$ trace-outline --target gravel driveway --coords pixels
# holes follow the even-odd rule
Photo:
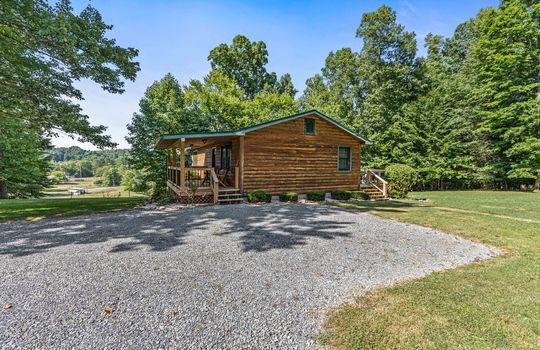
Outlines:
[[[322,205],[271,204],[262,206],[244,205],[202,207],[164,211],[135,210],[126,212],[48,220],[31,223],[0,224],[0,304],[11,303],[14,307],[0,310],[0,346],[4,348],[98,349],[210,349],[309,349],[318,347],[316,339],[325,310],[369,289],[398,280],[422,276],[431,272],[486,258],[496,253],[491,248],[426,228],[376,218],[367,214]],[[103,310],[110,307],[114,310],[110,315]]]

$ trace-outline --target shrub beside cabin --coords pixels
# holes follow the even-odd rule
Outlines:
[[[170,192],[181,200],[186,200],[189,196],[196,202],[217,203],[221,199],[239,200],[244,192],[255,190],[263,190],[275,194],[288,191],[303,193],[314,191],[329,191],[338,189],[357,190],[361,188],[361,148],[372,143],[363,136],[353,132],[337,122],[317,111],[313,110],[233,131],[193,133],[185,134],[166,134],[161,136],[155,148],[168,150],[167,184]]]

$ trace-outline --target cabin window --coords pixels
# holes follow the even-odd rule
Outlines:
[[[226,170],[230,171],[231,169],[232,147],[230,144],[226,145],[221,146],[221,156],[220,169],[222,170]]]
[[[212,148],[211,155],[211,167],[215,168],[216,166],[216,148]]]
[[[304,121],[304,130],[305,134],[311,135],[315,135],[315,119],[307,118],[305,118]]]
[[[343,172],[348,172],[352,170],[352,150],[351,146],[338,146],[338,171]]]

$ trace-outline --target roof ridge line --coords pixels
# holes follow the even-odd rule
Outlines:
[[[371,145],[372,143],[368,138],[363,135],[352,130],[333,119],[320,112],[315,109],[305,111],[287,116],[246,127],[235,130],[227,131],[196,132],[192,133],[160,134],[160,139],[167,139],[189,137],[196,138],[194,137],[217,136],[242,136],[249,132],[298,118],[311,114],[315,114],[339,128],[357,138],[361,140],[367,145]]]

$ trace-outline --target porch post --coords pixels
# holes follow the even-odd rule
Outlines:
[[[172,166],[176,166],[176,148],[172,148],[171,151],[171,160]]]
[[[171,178],[171,171],[169,167],[171,166],[171,153],[170,149],[167,149],[166,152],[167,152],[166,157],[166,164],[167,180],[168,182]]]
[[[173,167],[176,167],[176,148],[172,148],[171,151],[172,155],[171,162]],[[177,170],[172,170],[171,172],[172,174],[172,178],[174,183],[176,184],[178,183],[178,179]]]
[[[239,139],[239,155],[240,161],[239,159],[240,173],[240,183],[239,185],[241,194],[243,192],[244,182],[244,136],[240,136]]]
[[[181,193],[185,193],[185,139],[183,138],[181,139],[180,148],[180,161],[179,159],[180,165],[180,181]]]

